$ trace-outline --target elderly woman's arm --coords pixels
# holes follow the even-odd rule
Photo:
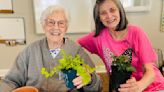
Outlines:
[[[93,72],[91,75],[91,82],[87,85],[83,86],[84,91],[87,92],[101,92],[102,88],[102,82],[100,78],[96,73],[97,72]],[[78,52],[81,57],[83,58],[85,63],[92,67],[96,67],[95,66],[88,54],[83,50],[85,49],[80,48],[79,52]]]
[[[25,84],[25,77],[24,76],[25,72],[24,74],[25,68],[25,66],[23,62],[22,63],[23,55],[24,54],[20,54],[17,58],[16,61],[10,70],[4,78],[2,78],[2,80],[0,82],[0,92],[10,92],[14,89]]]
[[[91,83],[83,87],[84,89],[84,91],[89,92],[101,92],[102,90],[102,82],[99,77],[95,72],[94,74],[93,72],[92,77]]]

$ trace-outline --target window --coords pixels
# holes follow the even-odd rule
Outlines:
[[[121,0],[121,4],[122,3],[124,7],[126,12],[142,12],[149,11],[151,8],[151,0]]]
[[[91,0],[33,0],[35,15],[36,32],[36,33],[40,34],[44,33],[44,32],[40,23],[40,18],[42,11],[46,8],[51,5],[60,5],[64,7],[67,11],[69,11],[71,18],[69,26],[67,33],[87,33],[91,31],[91,16],[90,16],[92,13],[92,9],[91,11],[92,7],[91,7],[92,5]]]

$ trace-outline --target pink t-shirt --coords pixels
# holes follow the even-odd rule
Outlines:
[[[113,39],[109,32],[110,31],[106,28],[102,30],[99,36],[95,37],[92,36],[94,36],[94,32],[88,34],[79,39],[78,41],[81,46],[85,48],[92,53],[97,54],[103,61],[105,65],[108,72],[112,71],[111,70],[112,59],[111,58],[112,55],[116,55],[118,56],[124,53],[128,48],[132,49],[132,64],[136,69],[136,71],[131,75],[133,76],[137,79],[135,80],[139,80],[142,78],[143,74],[143,64],[150,63],[154,63],[153,68],[154,66],[155,75],[156,73],[154,82],[145,89],[145,91],[149,91],[149,92],[153,91],[164,90],[164,78],[157,67],[155,63],[156,60],[157,62],[157,56],[153,48],[152,47],[151,43],[148,38],[144,31],[140,28],[134,25],[130,24],[128,26],[128,33],[124,40],[117,40]]]

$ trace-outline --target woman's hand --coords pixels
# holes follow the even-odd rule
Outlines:
[[[74,87],[75,85],[77,89],[79,89],[83,87],[84,85],[82,81],[82,77],[80,76],[76,77],[73,81]]]
[[[79,74],[77,74],[78,77],[75,78],[75,79],[74,78],[72,82],[73,82],[74,86],[76,86],[77,89],[79,89],[82,88],[83,86],[90,84],[92,80],[90,80],[90,82],[88,84],[85,84],[83,83],[83,78],[81,76],[79,76]],[[89,76],[92,77],[90,73]],[[92,78],[91,78],[92,79]]]
[[[153,64],[152,63],[148,63],[143,65],[145,66],[143,67],[145,72],[144,73],[143,77],[139,81],[135,81],[137,80],[133,77],[131,79],[127,80],[125,84],[121,84],[119,90],[121,92],[141,92],[149,86],[154,80],[155,75],[153,67]]]
[[[135,78],[133,77],[129,79],[128,79],[125,84],[121,84],[119,89],[117,89],[121,92],[143,92],[139,90],[141,89],[140,88]]]

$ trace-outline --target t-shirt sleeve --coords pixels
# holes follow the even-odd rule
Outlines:
[[[96,54],[97,54],[96,42],[96,38],[94,36],[94,32],[90,33],[78,39],[77,41],[79,44],[90,52]]]
[[[138,42],[137,43],[139,44],[136,44],[138,48],[138,52],[139,58],[141,62],[141,63],[145,64],[146,63],[151,63],[156,61],[157,60],[157,56],[154,49],[153,48],[151,43],[149,39],[148,38],[148,37],[144,31],[140,28],[138,30],[137,36],[138,34],[137,39],[138,37]]]

